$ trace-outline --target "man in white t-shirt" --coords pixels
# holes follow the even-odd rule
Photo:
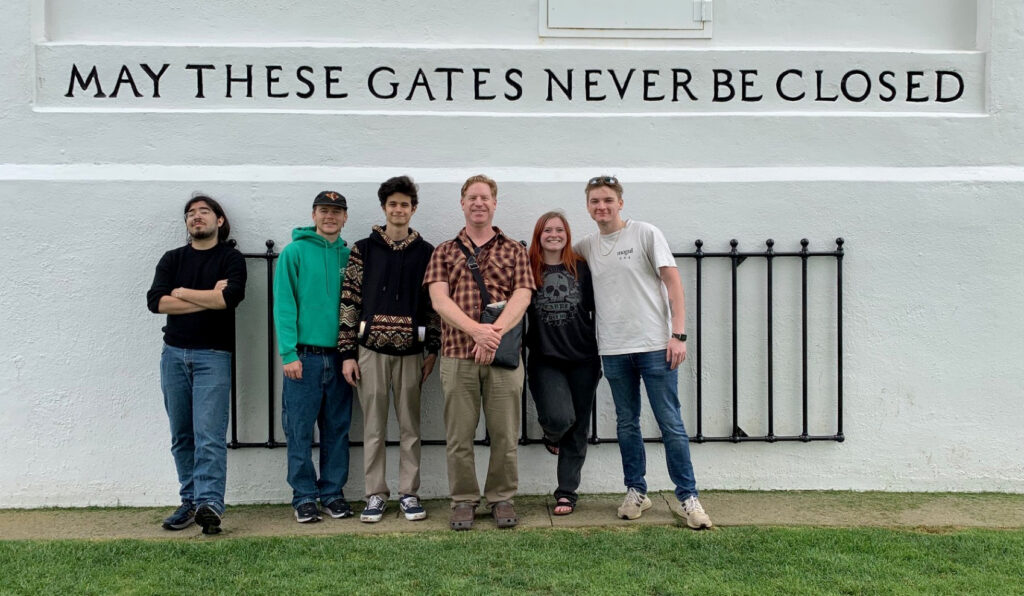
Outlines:
[[[645,450],[639,421],[641,408],[640,383],[642,378],[654,414],[662,434],[669,474],[689,527],[696,529],[709,528],[712,523],[700,504],[689,451],[689,440],[681,418],[678,396],[678,366],[686,358],[685,309],[683,287],[673,255],[661,230],[647,223],[621,219],[622,186],[614,176],[599,176],[589,180],[586,187],[587,209],[599,229],[574,247],[587,261],[593,276],[598,343],[605,376],[609,383],[616,409],[618,439],[627,494],[617,513],[622,519],[636,519],[653,504],[647,496]]]

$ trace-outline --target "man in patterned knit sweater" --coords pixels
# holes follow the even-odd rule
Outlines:
[[[360,521],[371,523],[381,521],[390,493],[386,480],[386,444],[389,392],[394,392],[394,406],[400,429],[399,507],[409,521],[425,519],[426,513],[418,499],[420,479],[420,397],[422,385],[434,368],[440,346],[440,320],[431,307],[427,290],[421,283],[434,247],[409,226],[418,204],[417,187],[408,176],[390,178],[379,187],[378,196],[386,218],[386,226],[374,226],[370,236],[356,243],[350,255],[342,287],[338,344],[343,374],[347,382],[357,389],[364,422],[365,506]]]

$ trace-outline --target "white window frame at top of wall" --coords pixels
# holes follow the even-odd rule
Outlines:
[[[567,26],[557,27],[549,26],[549,8],[553,2],[577,1],[581,3],[586,0],[539,0],[539,36],[545,37],[635,38],[648,39],[690,39],[711,38],[712,31],[713,0],[645,0],[649,2],[688,4],[694,17],[692,26],[659,29],[638,27],[571,27]],[[628,3],[634,5],[643,4],[643,0]]]

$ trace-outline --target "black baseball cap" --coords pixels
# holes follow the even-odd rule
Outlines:
[[[314,210],[319,205],[327,205],[339,207],[347,211],[347,202],[345,197],[340,193],[333,191],[321,191],[316,197],[312,205]]]

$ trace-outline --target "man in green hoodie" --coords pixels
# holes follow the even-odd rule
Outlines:
[[[287,440],[288,482],[292,488],[296,520],[302,524],[321,520],[317,498],[332,518],[343,518],[353,515],[343,493],[349,469],[349,433],[352,410],[352,388],[343,380],[336,345],[339,326],[339,308],[342,277],[351,251],[339,234],[347,219],[347,201],[339,192],[323,191],[314,199],[312,217],[314,226],[294,228],[291,243],[282,250],[276,268],[274,286],[274,318],[283,370],[282,422]],[[318,480],[311,456],[314,424],[318,424],[320,432],[320,476]]]

